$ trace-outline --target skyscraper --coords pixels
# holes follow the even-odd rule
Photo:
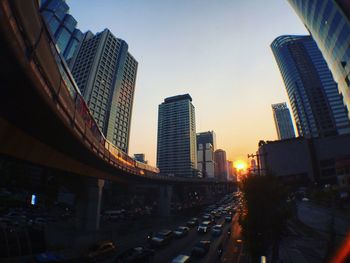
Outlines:
[[[117,38],[107,29],[94,35],[90,32],[85,33],[84,38],[79,47],[74,57],[71,59],[70,64],[74,78],[97,123],[107,138],[123,151],[128,153],[130,130],[135,84],[138,64],[128,51],[128,46],[126,42]]]
[[[192,177],[193,176],[197,176],[197,158],[196,137],[195,114],[195,109],[192,103],[192,97],[188,94],[166,98],[163,103],[159,105],[158,118],[157,156],[157,164],[161,174],[167,175]]]
[[[342,98],[338,91],[337,85],[334,81],[331,73],[316,44],[311,36],[295,36],[288,35],[278,37],[272,42],[271,46],[285,84],[291,105],[298,132],[300,136],[309,137],[321,137],[347,133],[350,132],[349,120],[346,109],[343,103]]]
[[[288,0],[307,28],[316,42],[329,66],[335,80],[338,84],[339,89],[342,93],[344,97],[344,102],[350,110],[350,2],[347,0],[329,0],[325,1],[305,0]]]
[[[67,61],[72,58],[79,44],[83,38],[83,34],[80,30],[76,28],[77,22],[69,13],[69,7],[64,0],[44,0],[46,1],[41,1],[40,10],[48,27],[51,32],[60,51]]]
[[[215,164],[215,176],[220,180],[227,180],[228,174],[228,168],[227,163],[226,152],[223,150],[220,149],[216,150],[214,154]]]
[[[211,143],[208,143],[204,144],[198,144],[197,149],[197,167],[199,171],[200,171],[203,178],[214,178],[215,176],[215,166],[214,155],[214,151],[213,147]],[[197,133],[197,137],[198,139],[198,135]]]
[[[295,136],[294,129],[289,109],[288,108],[286,103],[280,103],[276,104],[273,104],[272,107],[275,124],[278,137],[279,140],[287,139],[296,137]]]
[[[205,132],[197,133],[197,150],[200,143],[201,144],[205,146],[208,142],[209,143],[212,145],[214,152],[216,149],[216,135],[214,131],[209,131]]]

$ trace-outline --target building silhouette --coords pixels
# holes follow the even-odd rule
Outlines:
[[[342,93],[344,97],[344,101],[349,110],[350,104],[350,50],[350,2],[347,0],[335,0],[323,1],[305,0],[301,1],[295,0],[288,0],[288,1],[297,13],[317,44],[329,66],[335,80],[338,84],[339,89]]]
[[[158,117],[157,155],[157,164],[161,174],[172,176],[183,176],[188,177],[197,176],[197,159],[196,136],[195,113],[195,109],[192,103],[192,97],[188,94],[166,98],[159,106]]]
[[[125,41],[115,37],[107,28],[103,31],[93,35],[90,31],[85,33],[84,37],[75,55],[70,61],[69,65],[72,71],[73,76],[99,127],[103,132],[108,140],[112,142],[123,151],[128,153],[131,121],[137,71],[138,63],[128,51],[128,46]]]
[[[276,104],[273,104],[272,107],[275,124],[278,137],[279,140],[287,139],[296,137],[295,136],[294,129],[289,109],[288,108],[286,103],[280,103]]]
[[[320,51],[311,36],[297,36],[285,35],[277,38],[272,42],[271,47],[278,65],[286,87],[297,129],[300,136],[308,137],[322,137],[348,133],[350,132],[349,120],[346,108],[343,103],[342,98],[338,91],[337,85],[334,81],[331,73]]]
[[[226,154],[226,153],[224,150],[220,149],[217,150],[216,150],[214,155],[215,163],[215,177],[220,180],[227,180],[228,176],[228,170]]]

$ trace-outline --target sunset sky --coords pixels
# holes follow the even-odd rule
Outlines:
[[[70,12],[78,22],[78,26],[82,31],[91,30],[94,34],[108,27],[116,37],[124,39],[129,45],[129,50],[139,63],[133,111],[129,154],[144,153],[151,164],[155,164],[156,158],[158,105],[167,97],[180,94],[189,93],[192,97],[196,112],[196,126],[197,132],[212,130],[216,131],[217,147],[226,150],[229,160],[246,159],[247,154],[256,152],[259,139],[274,140],[277,138],[270,104],[288,101],[284,85],[269,45],[277,36],[285,34],[307,34],[306,30],[286,0],[162,0],[69,0]]]

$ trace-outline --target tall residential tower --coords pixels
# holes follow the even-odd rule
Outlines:
[[[79,47],[75,55],[70,61],[70,65],[75,80],[96,121],[108,140],[112,142],[123,151],[128,153],[130,130],[132,111],[136,78],[138,63],[128,51],[128,46],[126,42],[117,38],[107,29],[94,35],[90,32],[85,33],[84,38]]]
[[[289,109],[288,108],[286,103],[280,103],[276,104],[273,104],[272,107],[275,124],[278,137],[279,140],[287,139],[296,137],[295,136],[294,129]]]
[[[188,94],[166,98],[163,103],[159,105],[158,118],[157,154],[157,166],[160,170],[160,174],[175,176],[183,176],[188,177],[197,176],[197,159],[196,136],[195,113],[195,109],[192,103],[192,97]]]
[[[299,135],[306,137],[320,137],[331,136],[350,132],[350,127],[346,109],[343,103],[342,98],[338,91],[337,85],[334,81],[331,73],[320,51],[311,36],[297,36],[288,35],[278,37],[272,42],[271,46],[285,84]]]
[[[316,0],[288,0],[307,28],[320,49],[332,73],[335,80],[338,84],[339,89],[342,93],[344,97],[344,102],[350,110],[350,0]]]

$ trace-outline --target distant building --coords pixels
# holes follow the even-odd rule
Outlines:
[[[228,170],[227,163],[226,152],[223,150],[220,149],[216,150],[214,154],[215,164],[215,177],[220,180],[227,180],[228,174]]]
[[[197,149],[197,168],[201,174],[203,178],[215,178],[215,166],[214,155],[213,146],[209,143],[205,143],[207,144],[199,144]],[[197,137],[198,139],[198,134]]]
[[[201,144],[205,146],[208,143],[210,143],[212,146],[214,152],[216,149],[216,135],[214,131],[209,131],[205,132],[197,133],[197,148],[198,150],[198,146]]]
[[[137,161],[147,164],[148,162],[149,161],[145,160],[145,154],[141,153],[139,154],[134,154],[134,159]]]
[[[192,97],[188,94],[166,98],[163,103],[159,105],[158,118],[157,154],[157,166],[160,170],[160,173],[166,175],[192,177],[197,175],[197,157],[196,136],[195,113],[195,109],[192,103]]]
[[[236,181],[236,176],[234,172],[233,163],[232,161],[228,160],[227,162],[228,176],[228,180],[232,181]]]
[[[315,42],[311,36],[299,36],[285,35],[277,38],[272,42],[271,47],[283,78],[287,91],[299,135],[307,138],[333,136],[339,134],[350,133],[350,124],[346,108],[338,91],[337,83],[334,80],[325,60]]]
[[[330,184],[338,184],[339,180],[342,184],[347,184],[348,173],[346,169],[350,166],[350,134],[331,137],[308,138],[297,138],[280,141],[274,141],[265,143],[261,143],[259,148],[261,171],[262,175],[271,174],[279,177],[286,181],[296,181],[303,183],[315,182],[321,185]]]
[[[95,35],[90,32],[85,33],[84,38],[79,47],[75,55],[70,61],[70,65],[74,78],[98,125],[108,140],[114,143],[115,145],[126,153],[128,153],[132,111],[138,63],[128,51],[128,46],[125,41],[117,38],[107,29]]]
[[[69,7],[65,1],[66,0],[44,0],[46,1],[41,1],[40,10],[45,21],[61,53],[67,61],[72,58],[77,49],[79,44],[83,38],[83,34],[80,30],[76,28],[77,22],[74,17],[69,14]]]
[[[280,103],[276,104],[273,104],[272,107],[275,124],[278,137],[279,140],[287,139],[296,137],[295,136],[294,129],[290,113],[286,103]]]
[[[316,42],[329,66],[335,80],[338,84],[338,88],[342,93],[344,97],[344,102],[350,110],[350,94],[349,90],[350,86],[350,0],[333,0],[325,1],[305,0],[301,1],[295,0],[288,0],[288,1],[294,9],[301,19],[303,23],[307,28]]]
[[[251,159],[250,164],[249,171],[255,173],[256,173],[258,168],[256,162],[256,160],[255,159]]]

